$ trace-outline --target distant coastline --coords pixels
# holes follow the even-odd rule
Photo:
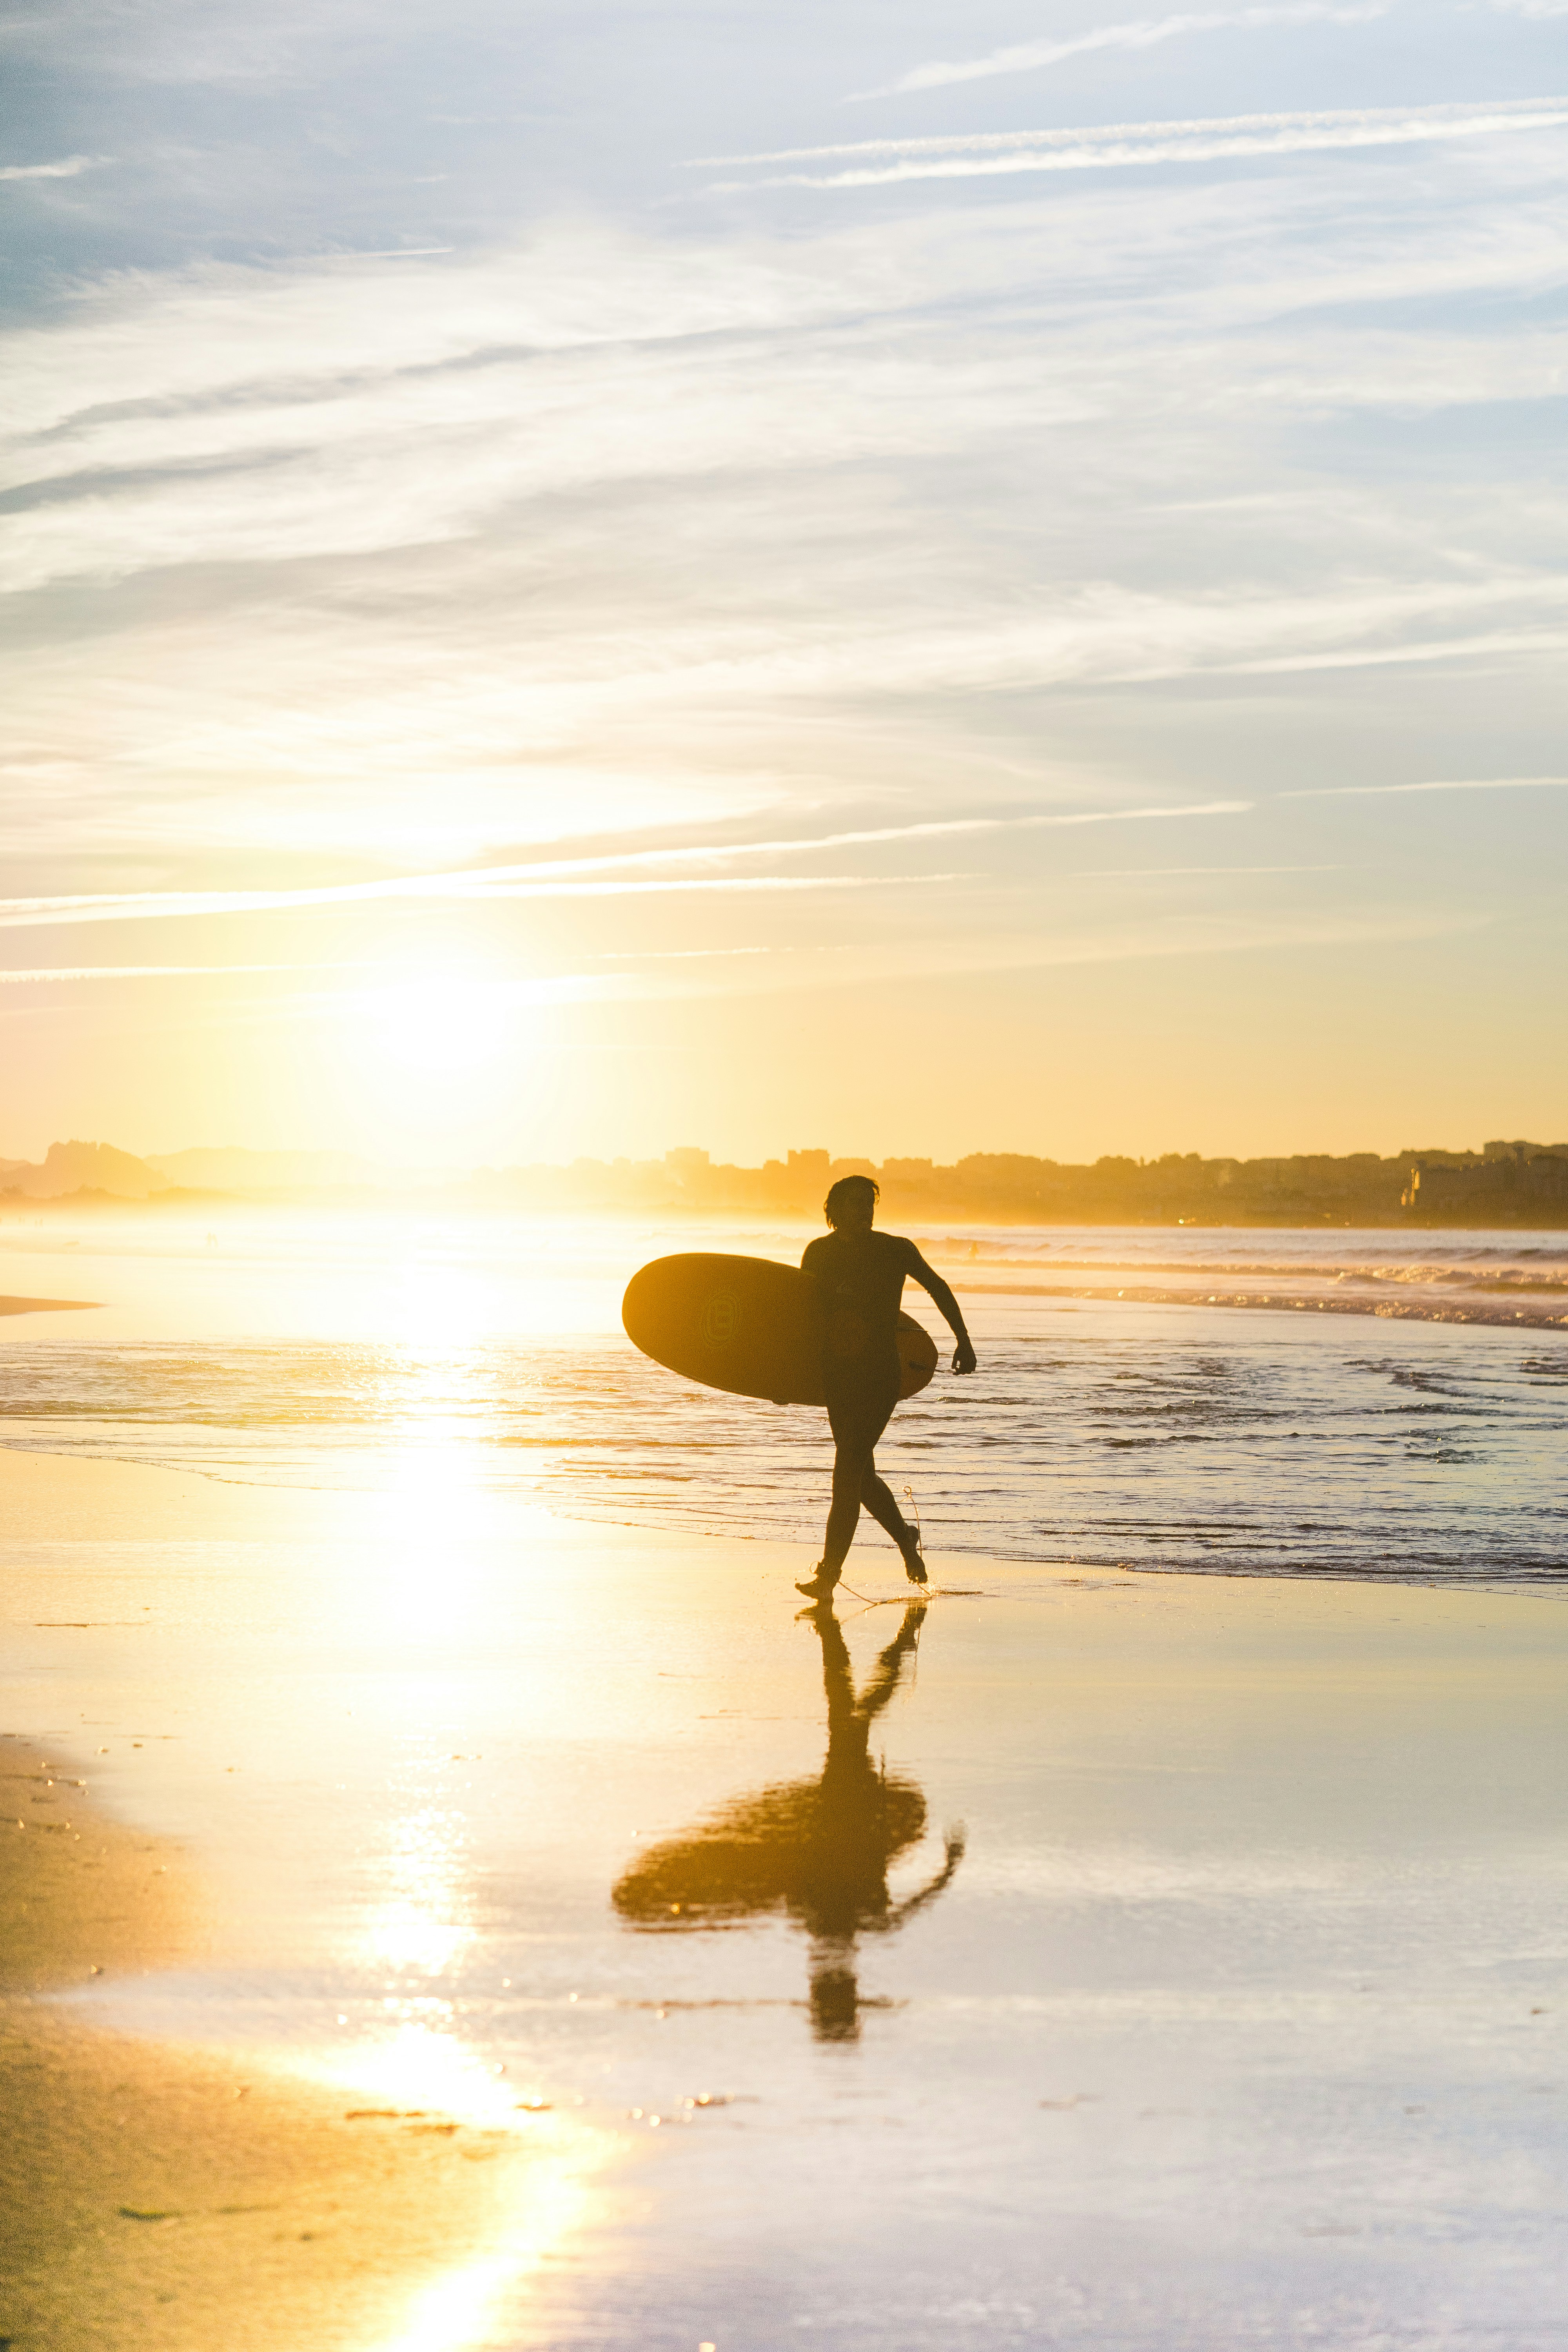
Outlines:
[[[1394,1154],[1305,1155],[1246,1160],[1170,1153],[1147,1160],[1115,1155],[1079,1165],[1014,1153],[973,1153],[948,1166],[920,1159],[835,1158],[826,1149],[794,1150],[754,1168],[716,1163],[700,1148],[677,1149],[652,1161],[578,1160],[570,1165],[531,1164],[447,1174],[390,1168],[347,1154],[203,1149],[143,1159],[100,1142],[54,1143],[41,1163],[0,1160],[0,1218],[63,1211],[216,1209],[226,1204],[278,1205],[421,1204],[486,1213],[510,1209],[605,1213],[816,1215],[828,1183],[847,1173],[870,1173],[881,1183],[885,1215],[902,1221],[1093,1226],[1489,1228],[1568,1229],[1568,1143],[1491,1140],[1478,1150],[1406,1150]]]

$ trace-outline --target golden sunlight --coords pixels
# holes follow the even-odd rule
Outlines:
[[[473,1931],[459,1888],[463,1835],[462,1817],[442,1808],[426,1807],[396,1822],[379,1869],[384,1893],[365,1933],[366,1956],[376,1967],[436,1976],[450,1966],[472,1940]]]
[[[405,2116],[480,2129],[498,2149],[505,2146],[526,2159],[520,2170],[486,2168],[502,2200],[487,2233],[491,2250],[457,2266],[414,2295],[395,2332],[379,2341],[374,2352],[456,2352],[489,2338],[499,2299],[535,2268],[584,2216],[587,2200],[585,2176],[606,2151],[604,2135],[558,2117],[520,2109],[513,2091],[431,2019],[449,2013],[446,2003],[392,2003],[400,2021],[389,2040],[361,2044],[343,2058],[303,2065],[301,2071]]]
[[[524,2129],[538,2119],[519,2110],[513,2090],[447,2029],[452,2004],[434,1998],[407,2000],[393,1996],[381,2006],[392,2030],[383,2037],[371,2036],[305,2069],[337,2086],[408,2113],[439,2116],[475,2126]]]
[[[521,1010],[514,992],[504,983],[433,976],[406,980],[358,999],[366,1044],[393,1067],[437,1080],[469,1076],[517,1045]]]

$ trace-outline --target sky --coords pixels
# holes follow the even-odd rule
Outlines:
[[[58,1136],[163,1152],[193,1145],[348,1149],[431,1165],[652,1155],[685,1144],[750,1162],[795,1146],[856,1154],[1347,1151],[1568,1136],[1563,932],[1568,0],[1297,0],[1136,12],[1140,0],[795,1],[23,1],[2,29],[0,417],[3,1157],[37,1157]]]

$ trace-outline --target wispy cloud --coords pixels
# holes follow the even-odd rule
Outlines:
[[[1299,0],[1300,4],[1172,14],[1116,23],[1065,38],[1036,40],[1009,45],[967,60],[930,62],[917,66],[887,85],[854,95],[858,100],[912,92],[1002,75],[1037,70],[1096,50],[1142,50],[1178,37],[1226,28],[1260,29],[1318,22],[1355,24],[1387,16],[1394,0],[1370,0],[1369,5],[1324,5],[1321,0]]]
[[[686,961],[721,960],[767,955],[777,951],[767,946],[667,950],[617,950],[601,952],[595,961],[611,962]]]
[[[1459,779],[1289,790],[1276,795],[1281,799],[1384,796],[1440,793],[1494,791],[1568,787],[1568,775],[1489,779]]]
[[[83,894],[0,899],[0,927],[327,909],[411,899],[489,900],[595,898],[678,893],[837,890],[953,881],[953,874],[720,877],[667,873],[657,879],[610,878],[617,869],[720,864],[751,856],[816,854],[827,850],[955,835],[1245,813],[1253,803],[1233,799],[1142,808],[1035,812],[1023,816],[969,818],[839,833],[811,838],[642,850],[294,888],[229,891],[153,891]],[[203,968],[268,970],[298,967],[255,966]]]
[[[385,904],[352,936],[380,955],[407,907],[447,907],[419,929],[437,941],[471,928],[525,965],[637,947],[670,957],[647,970],[740,985],[857,938],[988,944],[995,896],[1088,847],[1151,850],[1180,806],[1240,808],[1314,773],[1362,779],[1446,773],[1453,718],[1489,696],[1489,755],[1500,770],[1539,766],[1540,740],[1510,721],[1549,696],[1568,632],[1568,584],[1538,481],[1511,457],[1568,351],[1543,293],[1561,278],[1563,141],[1560,133],[1425,149],[1418,173],[1348,154],[1333,171],[1272,169],[1237,193],[1200,171],[1149,194],[1118,174],[915,191],[919,202],[771,231],[759,213],[686,225],[679,240],[544,222],[525,240],[458,257],[148,271],[74,293],[7,340],[6,706],[7,927]],[[1041,149],[883,142],[804,163],[958,162]],[[1168,886],[1190,899],[1329,896],[1307,877]],[[160,950],[295,946],[263,929],[142,935]],[[1262,129],[1389,125],[1388,114],[1235,118]],[[1095,938],[1120,887],[1110,881],[1071,892]],[[738,937],[791,956],[683,961]],[[989,869],[984,886],[906,878],[955,862]],[[1418,660],[1432,680],[1417,696],[1379,679]],[[1258,818],[1244,848],[1261,863],[1280,847]]]
[[[110,981],[287,973],[345,969],[340,961],[329,964],[305,963],[240,963],[123,966],[118,967],[90,966],[34,968],[0,968],[0,985],[31,985],[53,982]]]
[[[229,916],[358,904],[372,900],[421,896],[466,899],[577,899],[690,894],[753,894],[864,890],[889,887],[927,887],[963,878],[952,873],[904,876],[851,875],[801,877],[672,877],[668,880],[553,882],[489,884],[476,877],[465,887],[344,886],[339,890],[126,895],[80,899],[0,901],[0,929],[208,915]]]
[[[1076,869],[1074,879],[1126,879],[1278,876],[1334,872],[1342,870],[1337,865],[1289,865],[1165,866],[1138,868]]]
[[[1561,622],[1561,583],[1521,546],[1508,494],[1450,515],[1433,482],[1415,499],[1387,465],[1308,480],[1281,453],[1321,424],[1534,399],[1551,382],[1555,331],[1531,297],[1561,274],[1561,193],[1550,141],[1476,149],[1414,207],[1391,176],[1259,182],[1244,207],[1199,180],[1148,201],[1088,175],[962,217],[943,207],[783,237],[715,230],[669,253],[641,239],[551,230],[524,248],[412,263],[389,305],[381,264],[201,269],[115,282],[8,340],[5,581],[44,634],[12,633],[5,681],[11,820],[29,844],[71,853],[206,848],[451,866],[533,841],[742,819],[771,806],[888,803],[942,816],[987,757],[973,697],[1258,665],[1392,659],[1418,635],[1437,658],[1480,604],[1524,639]],[[1275,493],[1268,527],[1163,512],[1174,479],[1188,492]],[[23,599],[64,585],[93,625],[58,630]],[[1046,762],[1099,782],[1079,721]],[[1176,470],[1146,477],[1154,435]]]
[[[32,164],[0,166],[0,182],[10,182],[69,178],[112,162],[113,158],[84,155],[75,155],[54,161]]]
[[[902,182],[1110,169],[1394,146],[1518,133],[1568,125],[1568,98],[1447,104],[1420,108],[1341,110],[1118,124],[1098,128],[883,140],[700,160],[705,166],[841,158],[863,159],[836,173],[776,174],[747,183],[718,183],[716,188],[791,185],[828,189],[881,185]]]

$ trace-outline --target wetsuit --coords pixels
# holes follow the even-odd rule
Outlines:
[[[824,1310],[824,1377],[830,1428],[841,1454],[870,1454],[900,1397],[901,1368],[895,1340],[904,1280],[923,1271],[921,1256],[910,1240],[868,1229],[833,1232],[810,1243],[802,1258],[802,1270],[816,1279]]]

